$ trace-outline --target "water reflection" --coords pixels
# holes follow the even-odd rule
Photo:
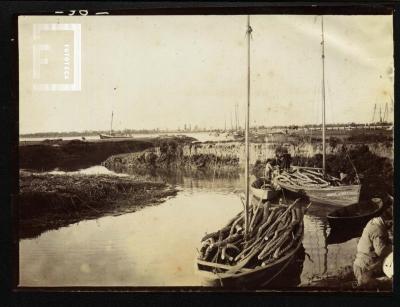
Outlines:
[[[288,289],[297,287],[301,282],[301,276],[304,266],[305,256],[305,252],[304,245],[301,245],[294,257],[285,269],[281,271],[274,280],[270,283],[268,283],[265,287],[261,287],[261,289]],[[259,286],[256,288],[260,288]]]
[[[305,232],[303,242],[304,247],[306,250],[308,257],[305,259],[304,266],[306,269],[303,271],[302,280],[310,280],[317,276],[323,276],[327,273],[328,252],[328,248],[326,240],[327,236],[326,232],[327,228],[326,220],[315,216],[310,215],[306,215],[304,218]]]
[[[197,254],[196,248],[205,232],[210,232],[223,226],[226,221],[241,210],[242,206],[237,196],[233,194],[226,194],[207,191],[182,191],[179,196],[171,199],[160,205],[146,208],[140,211],[115,217],[104,217],[97,220],[85,221],[44,234],[33,240],[21,240],[20,245],[20,284],[24,286],[59,286],[82,285],[135,286],[191,286],[200,285],[200,281],[194,274],[194,260]]]
[[[346,238],[337,242],[332,240],[330,228],[326,218],[310,215],[304,216],[305,226],[305,236],[303,242],[308,257],[304,260],[304,268],[301,279],[304,285],[323,278],[336,277],[341,278],[343,274],[347,274],[354,260],[356,252],[356,247],[358,240],[358,233],[349,233],[346,229],[342,229],[342,233],[345,233]]]
[[[160,181],[166,182],[173,185],[177,185],[187,189],[191,189],[220,190],[230,191],[235,190],[244,190],[244,177],[241,171],[236,170],[226,171],[228,170],[220,171],[205,170],[199,169],[194,171],[190,169],[179,169],[175,170],[161,169],[153,169],[137,170],[137,169],[115,168],[114,171],[118,173],[124,172],[133,176],[139,176],[147,180]]]
[[[332,228],[327,238],[327,243],[332,245],[333,244],[339,244],[344,243],[354,238],[360,237],[362,233],[363,229],[362,227],[357,227],[359,228],[348,228],[344,229]]]
[[[181,172],[174,175],[152,174],[153,178],[165,180],[180,186],[181,190],[178,195],[159,205],[123,215],[103,217],[96,220],[84,221],[42,234],[39,238],[20,241],[20,286],[195,286],[202,284],[194,272],[194,261],[200,240],[206,232],[212,232],[221,227],[234,215],[242,209],[242,205],[236,193],[243,188],[243,178],[238,174],[230,176],[211,176],[196,172],[196,177],[189,173]],[[287,268],[280,278],[275,280],[268,288],[288,288],[307,283],[317,278],[334,275],[343,267],[351,265],[355,254],[357,239],[351,239],[343,243],[328,245],[329,227],[322,211],[311,207],[304,219],[305,231],[303,244],[304,249]]]

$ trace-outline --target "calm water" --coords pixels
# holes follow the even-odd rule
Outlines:
[[[181,175],[170,179],[178,184],[181,190],[176,196],[159,205],[146,208],[137,212],[85,221],[44,233],[36,239],[20,240],[20,286],[193,286],[200,285],[200,281],[194,273],[194,262],[201,237],[207,232],[215,231],[222,226],[234,215],[243,208],[237,194],[243,186],[242,178],[235,176],[220,178],[194,178]],[[303,243],[307,255],[303,264],[303,270],[300,277],[302,284],[307,284],[312,279],[335,274],[342,268],[353,263],[357,239],[351,239],[341,244],[327,245],[327,237],[330,230],[325,220],[317,215],[323,216],[327,213],[319,208],[311,208],[305,219],[305,235]]]
[[[132,137],[135,138],[152,138],[160,136],[166,136],[183,135],[194,138],[201,142],[210,141],[219,141],[232,140],[233,137],[223,133],[219,134],[212,133],[206,132],[179,132],[169,133],[159,133],[137,134],[133,134]],[[82,139],[78,136],[59,136],[57,137],[20,137],[19,140],[22,141],[42,141],[46,139],[61,139],[65,140]],[[97,140],[101,138],[97,135],[92,136],[85,136],[85,140]]]

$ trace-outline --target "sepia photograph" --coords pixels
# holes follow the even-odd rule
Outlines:
[[[394,62],[393,15],[280,14],[168,15],[114,15],[110,12],[60,11],[50,15],[18,15],[19,179],[17,210],[18,284],[19,288],[124,287],[135,291],[145,289],[194,289],[198,291],[340,291],[385,293],[393,291],[394,116]]]

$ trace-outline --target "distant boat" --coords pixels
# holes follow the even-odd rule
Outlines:
[[[239,130],[240,131],[235,131],[233,134],[233,138],[237,140],[238,139],[243,139],[245,137],[244,132]]]
[[[113,126],[112,128],[113,122],[113,112],[112,110],[111,118],[110,133],[108,134],[101,134],[99,135],[100,139],[122,139],[131,138],[131,136],[127,135],[117,135],[113,133]]]
[[[100,139],[122,139],[131,138],[131,136],[119,135],[102,134],[99,135]]]
[[[329,223],[332,229],[335,228],[341,229],[350,228],[363,228],[368,222],[371,218],[376,217],[380,215],[382,211],[384,206],[383,202],[381,198],[373,198],[369,201],[363,202],[350,205],[336,210],[328,214],[327,217]]]

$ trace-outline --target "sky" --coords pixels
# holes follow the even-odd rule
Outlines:
[[[113,129],[175,129],[186,125],[214,128],[230,128],[236,104],[239,104],[239,120],[243,127],[247,100],[247,44],[246,35],[247,15],[221,16],[19,16],[19,63],[20,133],[81,131],[86,130],[105,130],[110,128],[111,112],[114,113]],[[322,86],[321,34],[321,16],[302,15],[252,15],[251,20],[252,34],[250,50],[251,58],[251,92],[250,125],[321,124]],[[393,93],[393,43],[392,16],[324,16],[326,101],[326,123],[371,122],[375,103],[383,111],[387,102],[390,110]],[[81,88],[76,91],[37,91],[32,85],[38,82],[34,77],[34,46],[39,41],[33,37],[33,24],[81,24]],[[42,78],[60,80],[65,70],[45,70],[63,57],[63,49],[54,46],[62,46],[64,40],[71,41],[67,34],[54,33],[42,33],[41,40],[45,40],[50,47],[42,56],[48,55],[49,62],[42,65]],[[71,63],[76,59],[70,55]]]

